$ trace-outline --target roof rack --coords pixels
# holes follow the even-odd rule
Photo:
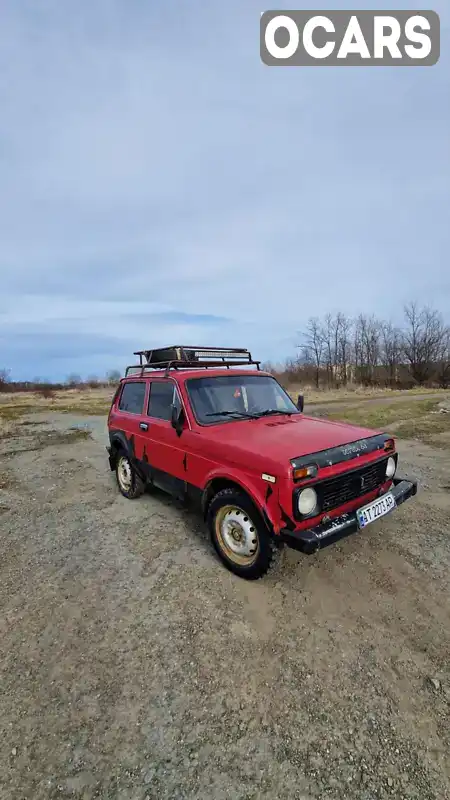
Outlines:
[[[254,365],[260,370],[260,361],[253,360],[251,354],[247,349],[239,348],[200,347],[192,346],[171,346],[162,348],[135,351],[134,355],[139,356],[139,364],[126,367],[125,375],[134,374],[144,375],[145,370],[166,369],[166,374],[172,369],[183,369],[221,367],[245,366]]]

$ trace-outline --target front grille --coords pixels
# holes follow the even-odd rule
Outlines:
[[[347,473],[335,478],[324,482],[317,487],[320,491],[321,507],[322,512],[329,511],[343,504],[351,501],[377,488],[386,480],[385,476],[387,459],[383,459],[360,469]]]

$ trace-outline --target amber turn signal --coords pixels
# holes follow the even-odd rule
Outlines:
[[[315,477],[317,474],[317,465],[310,465],[305,467],[299,468],[293,470],[293,477],[295,481],[308,478]]]

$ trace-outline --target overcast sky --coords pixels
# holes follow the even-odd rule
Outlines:
[[[441,16],[441,59],[435,67],[405,68],[272,68],[262,65],[259,54],[259,14],[266,8],[284,8],[284,2],[263,6],[254,0],[75,0],[2,0],[0,7],[0,367],[11,368],[11,377],[61,379],[74,372],[87,376],[130,363],[133,349],[176,343],[250,346],[258,357],[279,360],[294,353],[297,335],[310,315],[341,309],[351,315],[364,311],[399,319],[403,303],[414,297],[450,314],[450,78],[448,0],[432,6]],[[395,3],[392,8],[421,8],[413,4]]]

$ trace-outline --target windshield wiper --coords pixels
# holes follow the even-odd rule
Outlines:
[[[275,414],[289,415],[290,416],[295,413],[298,413],[294,411],[283,410],[279,409],[267,409],[257,414],[258,417],[267,416]]]
[[[221,416],[235,416],[252,419],[256,419],[259,415],[246,412],[242,412],[237,410],[221,410],[223,411],[210,412],[204,415],[208,417]]]

